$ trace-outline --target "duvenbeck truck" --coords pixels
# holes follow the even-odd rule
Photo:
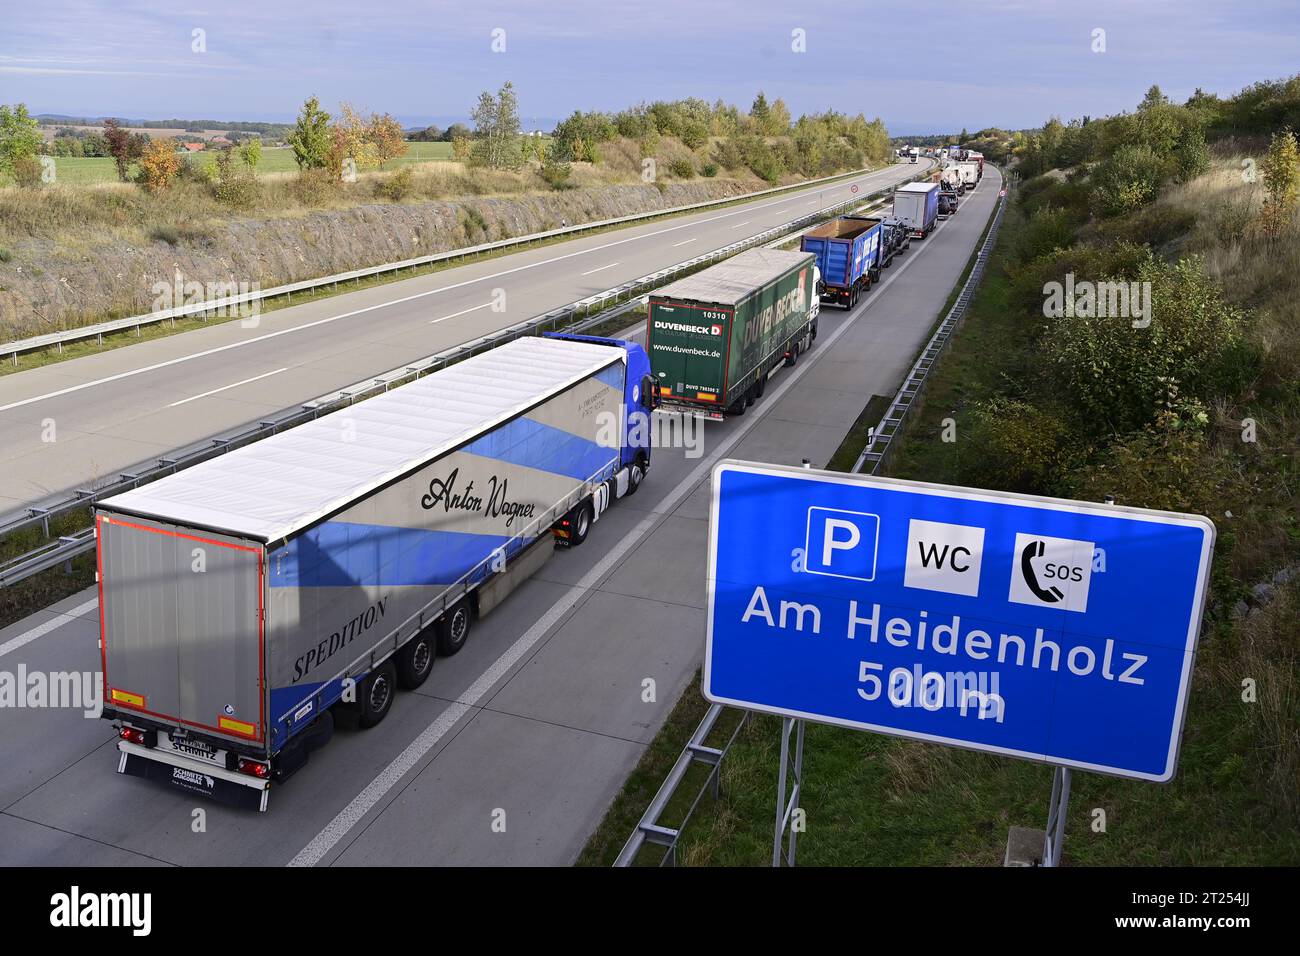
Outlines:
[[[813,254],[822,279],[821,300],[849,310],[879,275],[881,252],[882,229],[879,219],[854,216],[843,216],[812,229],[801,236],[801,251]]]
[[[647,345],[659,402],[665,407],[716,420],[728,414],[742,415],[746,407],[763,395],[769,375],[780,365],[794,365],[800,352],[809,348],[817,332],[820,274],[810,253],[760,248],[743,252],[725,261],[663,287],[648,296]]]
[[[937,221],[939,184],[933,182],[909,183],[895,189],[893,200],[893,214],[895,218],[907,220],[911,222],[911,235],[916,238],[923,239],[932,231]]]
[[[369,728],[387,715],[397,688],[418,688],[430,674],[436,653],[452,655],[463,647],[475,617],[487,613],[543,563],[558,544],[577,546],[613,499],[635,493],[650,464],[649,414],[654,403],[648,356],[638,344],[591,336],[524,337],[341,410],[104,501],[95,513],[105,715],[119,727],[119,770],[238,806],[266,810],[270,785],[288,778],[332,735],[335,714]]]

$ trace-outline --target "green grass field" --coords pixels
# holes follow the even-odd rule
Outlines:
[[[115,162],[109,157],[55,157],[57,181],[67,184],[111,183],[117,180]],[[380,168],[387,170],[396,169],[406,165],[429,162],[446,161],[451,159],[451,144],[442,142],[412,142],[404,155]],[[259,175],[297,172],[292,149],[288,147],[269,147],[263,149],[257,169]],[[215,162],[215,152],[188,155],[188,162],[209,166]],[[132,175],[136,168],[133,164]]]

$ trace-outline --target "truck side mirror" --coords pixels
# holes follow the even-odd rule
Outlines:
[[[650,374],[643,377],[641,385],[641,405],[648,410],[653,410],[659,403],[659,399],[657,386]]]

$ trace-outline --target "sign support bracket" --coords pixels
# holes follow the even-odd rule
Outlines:
[[[1054,766],[1052,792],[1049,804],[1047,825],[1045,830],[1041,865],[1045,867],[1058,867],[1060,863],[1071,785],[1071,769],[1063,766]]]
[[[772,867],[795,866],[798,829],[793,820],[795,812],[799,809],[802,792],[805,721],[793,718],[782,718],[781,747],[776,804]],[[792,767],[790,757],[792,731],[795,739]],[[784,845],[787,828],[789,832],[787,851]],[[793,786],[787,786],[791,775],[793,779]]]

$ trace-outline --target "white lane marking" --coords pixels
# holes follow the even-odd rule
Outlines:
[[[27,632],[0,644],[0,658],[40,638],[66,624],[71,620],[84,614],[98,607],[98,598],[96,597],[69,611],[63,612],[50,620],[36,626]]]
[[[667,227],[651,232],[618,240],[483,276],[365,307],[249,339],[209,349],[28,398],[0,406],[2,412],[148,372],[289,334],[380,309],[535,268],[631,242],[635,242],[682,229],[702,225],[739,214],[790,201],[786,199],[757,205],[703,219]],[[890,170],[885,169],[861,178],[865,180]]]
[[[678,242],[672,245],[673,249],[679,247],[689,243],[697,241],[697,237]]]
[[[288,367],[284,367],[234,383],[207,391],[176,402],[171,403],[168,407],[175,407],[234,388],[286,371]]]
[[[571,587],[456,700],[450,705],[323,828],[287,865],[292,866],[315,866],[424,758],[464,715],[468,714],[533,646],[644,537],[693,490],[716,461],[720,459],[767,415],[750,418],[709,455],[703,458],[689,476],[672,491],[605,556],[579,582]],[[767,406],[771,409],[844,334],[866,311],[866,306],[915,262],[923,248],[876,287],[841,325],[823,341],[814,359],[796,367],[772,393]]]
[[[750,224],[751,221],[746,221],[744,222],[735,224],[730,228],[741,228]]]
[[[463,310],[437,319],[431,320],[430,324],[437,324],[443,321],[473,312],[491,306],[493,302],[489,302]]]
[[[603,266],[581,273],[582,276],[587,276],[621,264],[618,262],[614,262]]]

